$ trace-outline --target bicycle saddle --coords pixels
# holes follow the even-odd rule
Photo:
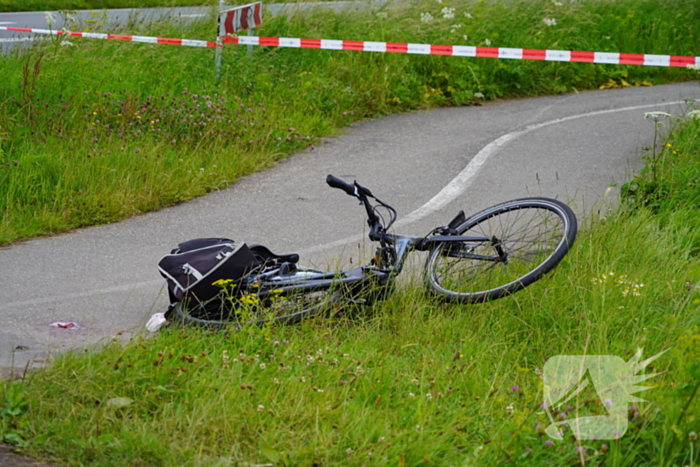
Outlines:
[[[263,262],[276,264],[287,263],[297,263],[299,259],[299,255],[294,253],[292,254],[276,254],[272,252],[269,248],[263,245],[256,244],[249,247],[252,252]]]

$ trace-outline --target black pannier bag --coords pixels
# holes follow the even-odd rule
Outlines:
[[[216,281],[231,279],[236,286],[232,289],[234,294],[240,289],[240,281],[245,275],[261,266],[261,259],[244,243],[235,244],[233,240],[222,238],[204,238],[183,242],[169,254],[164,256],[158,263],[159,272],[167,280],[170,304],[165,316],[169,317],[170,312],[180,301],[186,306],[189,315],[197,319],[226,320],[231,310],[227,307],[226,299],[220,286],[213,285]]]

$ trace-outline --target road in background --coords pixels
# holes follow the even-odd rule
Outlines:
[[[641,168],[642,147],[652,144],[654,124],[643,116],[648,111],[685,112],[683,100],[700,98],[697,82],[653,87],[617,89],[495,103],[477,107],[446,108],[392,116],[351,126],[344,136],[325,140],[316,148],[293,155],[270,170],[243,178],[231,187],[184,204],[117,223],[24,242],[0,249],[0,366],[9,372],[39,365],[51,354],[137,334],[152,313],[164,310],[167,300],[156,262],[180,242],[193,238],[222,236],[250,243],[264,243],[278,253],[299,252],[303,263],[325,267],[358,262],[358,248],[366,224],[363,211],[348,195],[325,186],[325,176],[330,173],[348,180],[357,180],[399,211],[398,232],[419,236],[446,222],[461,208],[469,214],[504,200],[533,195],[555,197],[571,203],[580,218],[597,205],[612,184],[620,184]],[[56,321],[76,321],[82,329],[60,329],[49,326]],[[608,195],[612,200],[618,191],[615,187]]]
[[[74,13],[75,20],[67,23],[77,22],[82,24],[86,21],[104,22],[104,26],[96,27],[91,25],[92,31],[109,33],[115,27],[133,21],[183,20],[188,21],[204,18],[208,16],[212,18],[212,37],[216,34],[215,21],[211,7],[181,7],[179,8],[149,8],[136,10],[132,9],[98,10],[79,10]],[[67,14],[55,12],[28,12],[0,13],[0,26],[36,29],[45,29],[62,30],[66,24]],[[18,44],[30,43],[36,40],[46,40],[50,36],[10,31],[0,31],[0,45],[5,53]],[[56,21],[49,25],[48,19],[51,15]]]
[[[67,23],[92,21],[90,28],[91,32],[112,33],[115,28],[125,24],[131,24],[143,21],[147,22],[162,21],[181,21],[188,22],[209,17],[212,22],[212,36],[209,40],[214,40],[217,33],[217,26],[215,13],[218,7],[176,7],[168,8],[115,9],[109,10],[78,10],[70,14],[76,19]],[[24,28],[61,30],[66,24],[66,13],[53,12],[26,12],[0,13],[0,26]],[[368,7],[379,7],[385,4],[384,0],[372,1],[350,1],[264,4],[265,11],[273,15],[298,11],[312,11],[316,9],[329,8],[340,10],[366,9]],[[18,44],[28,44],[36,40],[48,39],[49,36],[10,31],[0,31],[0,50],[6,53]],[[47,20],[51,15],[56,21],[51,25]],[[104,23],[96,27],[95,23]]]

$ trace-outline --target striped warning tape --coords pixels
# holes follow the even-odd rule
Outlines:
[[[196,47],[217,47],[217,42],[209,41],[182,39],[164,38],[145,36],[122,35],[86,32],[76,32],[60,30],[33,29],[27,28],[5,27],[0,26],[0,30],[34,33],[35,34],[62,35],[68,35],[76,37],[82,37],[96,39],[106,39],[157,44],[165,44]]]
[[[346,50],[370,52],[471,57],[593,63],[607,64],[676,67],[686,67],[690,65],[700,65],[700,56],[659,55],[555,50],[444,45],[318,39],[246,36],[225,36],[222,42],[230,44],[295,48],[307,48],[331,50]],[[125,41],[198,47],[217,47],[216,42],[209,41],[95,33],[7,27],[0,26],[0,30],[24,32],[39,34],[66,35],[98,39],[109,39]]]

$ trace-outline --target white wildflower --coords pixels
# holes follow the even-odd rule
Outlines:
[[[644,114],[645,118],[650,119],[656,120],[661,117],[672,117],[672,115],[665,112],[656,111],[652,112],[647,112]]]
[[[386,12],[378,12],[377,11],[376,16],[383,19],[387,19],[388,17],[388,13]]]
[[[558,23],[557,22],[555,18],[544,18],[543,21],[544,24],[550,27],[554,26]]]
[[[454,14],[455,9],[453,8],[448,7],[444,7],[441,11],[443,18],[448,19],[453,19],[455,15]]]
[[[484,94],[480,92],[476,92],[475,94],[474,92],[474,98],[480,99],[484,99]]]
[[[690,64],[686,66],[687,69],[695,71],[700,72],[700,65],[696,65]]]
[[[552,0],[552,3],[556,6],[563,6],[563,3],[559,2],[555,0]]]
[[[45,12],[45,16],[46,22],[49,27],[50,28],[56,21],[56,17],[54,13],[49,11],[50,12]]]
[[[421,13],[421,21],[425,23],[429,23],[430,22],[434,19],[432,15],[428,12],[423,12],[425,13]]]
[[[60,43],[61,46],[75,46],[75,44],[74,43],[64,39]]]
[[[511,402],[505,409],[506,412],[510,414],[514,413],[515,410],[513,405]]]
[[[473,19],[473,17],[470,13],[466,12],[465,14],[464,12],[464,16],[469,19]]]
[[[463,38],[466,42],[468,39],[468,35],[464,34],[466,35],[463,35]]]
[[[688,118],[693,119],[700,119],[700,110],[691,110],[687,115]]]
[[[484,42],[486,46],[490,46],[492,44],[491,40],[487,38]]]

